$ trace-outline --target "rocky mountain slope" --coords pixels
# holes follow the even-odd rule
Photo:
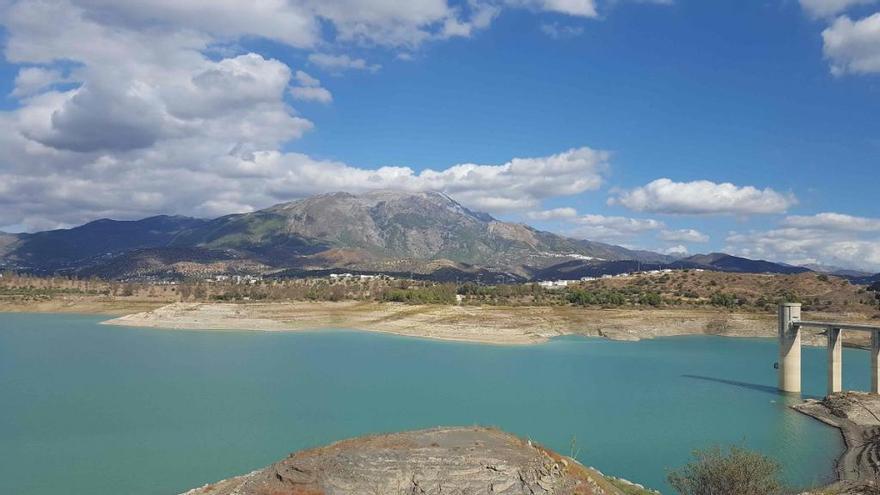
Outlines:
[[[221,262],[230,259],[250,260],[253,264],[271,268],[322,269],[341,267],[364,270],[425,272],[439,261],[444,268],[465,272],[486,269],[527,277],[532,267],[541,267],[569,259],[597,261],[632,259],[648,261],[670,261],[668,257],[654,253],[634,251],[612,245],[568,238],[522,225],[499,221],[487,214],[471,211],[442,193],[410,193],[391,191],[377,191],[360,195],[333,193],[282,204],[251,213],[230,215],[211,220],[163,216],[128,222],[100,220],[75,228],[6,237],[0,255],[7,264],[38,273],[68,272],[120,277],[153,270],[163,259],[178,258],[182,248],[195,249],[199,263]],[[171,257],[160,251],[175,249]]]
[[[441,428],[352,439],[319,448],[298,452],[264,469],[188,491],[185,495],[293,495],[316,494],[334,495],[351,494],[436,494],[447,493],[524,495],[528,494],[615,495],[652,493],[626,482],[607,479],[596,471],[585,467],[575,461],[498,430],[472,427],[468,428]]]
[[[652,253],[638,253],[616,246],[572,239],[534,229],[525,225],[501,222],[487,214],[471,211],[442,193],[407,193],[392,191],[378,191],[359,195],[340,193],[321,195],[294,202],[280,204],[257,212],[218,218],[175,239],[176,245],[196,245],[218,249],[230,248],[267,256],[312,255],[333,249],[338,257],[345,253],[362,263],[404,259],[423,260],[447,259],[457,262],[485,266],[508,267],[516,265],[538,264],[561,255],[573,255],[607,260],[650,258],[664,260],[668,258]]]
[[[524,225],[500,221],[487,214],[469,210],[443,193],[414,193],[395,191],[376,191],[359,195],[332,193],[281,204],[251,213],[230,215],[210,220],[173,216],[158,216],[135,221],[98,220],[75,228],[25,234],[0,234],[0,266],[43,275],[56,274],[142,280],[211,276],[218,273],[285,274],[298,275],[340,269],[353,272],[401,274],[445,280],[517,281],[569,278],[665,268],[704,268],[712,270],[757,273],[798,273],[808,269],[770,262],[750,260],[718,253],[694,256],[680,260],[661,254],[561,236]]]

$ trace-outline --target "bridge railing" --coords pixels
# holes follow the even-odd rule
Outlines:
[[[829,395],[842,390],[842,330],[871,332],[871,340],[870,358],[871,364],[871,385],[870,392],[876,394],[880,393],[880,326],[835,322],[828,322],[801,320],[801,303],[784,303],[779,306],[779,322],[778,333],[780,346],[779,355],[779,389],[784,392],[801,393],[801,342],[800,329],[809,327],[826,329],[828,345],[828,383],[827,390]]]

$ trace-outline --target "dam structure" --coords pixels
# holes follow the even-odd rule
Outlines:
[[[801,328],[824,328],[827,335],[827,380],[827,395],[842,391],[842,330],[852,331],[871,332],[870,365],[871,380],[870,393],[880,395],[880,326],[857,324],[801,320],[801,303],[784,303],[779,305],[778,316],[779,358],[778,365],[778,387],[780,391],[788,393],[801,393]]]

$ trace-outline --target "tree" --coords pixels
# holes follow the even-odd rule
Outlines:
[[[733,445],[726,452],[719,447],[693,451],[694,461],[670,473],[667,478],[670,485],[681,495],[776,495],[784,492],[784,486],[780,480],[780,465],[775,461],[759,453],[750,451]]]

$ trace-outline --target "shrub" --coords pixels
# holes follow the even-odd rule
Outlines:
[[[728,308],[736,306],[738,302],[736,296],[732,294],[724,293],[720,292],[716,292],[711,296],[710,301],[711,304],[717,306],[728,307]]]
[[[749,451],[740,447],[734,446],[725,451],[718,447],[702,450],[697,450],[693,452],[694,461],[670,473],[667,478],[670,485],[681,495],[776,495],[784,492],[784,487],[779,478],[780,466],[777,462],[759,453]]]
[[[662,304],[662,298],[658,293],[654,292],[648,292],[640,295],[639,300],[639,304],[645,305],[658,306]]]

